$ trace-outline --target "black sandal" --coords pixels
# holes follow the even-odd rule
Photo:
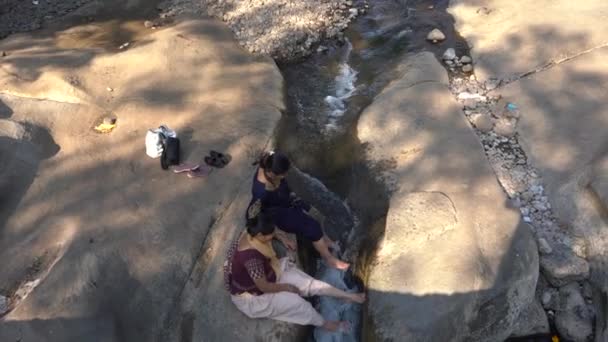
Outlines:
[[[208,165],[214,167],[220,168],[224,167],[224,166],[220,160],[216,157],[213,157],[207,156],[205,157],[204,158],[204,162]]]
[[[231,156],[227,154],[223,154],[223,153],[212,150],[210,152],[210,162],[214,163],[213,167],[214,166],[220,168],[224,167],[225,166],[230,163],[231,159]],[[207,162],[206,159],[205,162]]]

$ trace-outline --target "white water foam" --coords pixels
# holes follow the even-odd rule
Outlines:
[[[339,66],[339,74],[335,77],[334,94],[326,96],[324,100],[328,107],[327,113],[329,118],[326,128],[331,130],[337,128],[337,120],[346,112],[346,105],[345,101],[349,99],[356,91],[355,84],[357,80],[357,76],[358,72],[353,69],[348,63],[352,49],[352,44],[347,39],[347,47]]]

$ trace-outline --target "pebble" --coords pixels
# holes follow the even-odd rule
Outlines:
[[[457,95],[458,100],[475,99],[479,101],[487,101],[487,97],[480,95],[476,93],[466,92],[462,92]]]
[[[538,243],[539,251],[543,254],[547,255],[552,253],[552,249],[547,240],[543,238],[539,238],[538,241]]]
[[[546,211],[548,209],[547,207],[544,203],[537,201],[536,200],[533,204],[534,208],[535,208],[539,211]]]
[[[540,268],[546,279],[554,286],[558,287],[563,286],[574,281],[579,281],[588,278],[590,270],[588,262],[584,259],[576,256],[566,244],[555,243],[552,247],[552,253],[548,255],[541,255],[540,262]]]
[[[144,25],[146,28],[150,28],[154,27],[154,23],[152,21],[146,20],[145,22],[144,20]]]
[[[105,89],[109,92],[113,92],[113,88],[109,87],[108,87]]]
[[[444,34],[438,29],[436,28],[431,31],[428,34],[426,39],[435,43],[443,41],[446,38]]]
[[[544,189],[542,185],[534,185],[530,187],[530,191],[535,194],[540,194],[542,193]]]
[[[479,130],[482,132],[486,133],[492,130],[494,123],[492,119],[487,115],[477,113],[471,115],[470,120],[473,125]]]
[[[477,106],[478,101],[476,99],[472,98],[467,98],[469,99],[464,100],[463,104],[465,109],[475,109]]]
[[[473,66],[469,64],[464,64],[466,65],[462,66],[462,71],[466,73],[472,72],[473,70]]]
[[[450,61],[454,60],[456,57],[456,53],[454,48],[447,48],[442,57],[444,59],[442,60]]]
[[[514,121],[502,118],[495,124],[495,126],[494,131],[498,134],[505,137],[513,137],[516,133],[516,125]]]
[[[491,80],[486,81],[485,86],[486,90],[490,91],[495,89],[499,86],[500,82],[500,80],[493,79],[489,79]]]
[[[460,62],[464,64],[468,64],[472,63],[472,58],[466,55],[465,55],[460,58]]]
[[[511,203],[514,208],[520,208],[522,204],[521,205],[521,201],[520,199],[516,197],[517,198],[512,199]]]

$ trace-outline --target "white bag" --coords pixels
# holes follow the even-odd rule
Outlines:
[[[145,143],[146,149],[146,153],[149,157],[153,158],[157,158],[161,156],[163,151],[162,140],[161,136],[177,138],[177,133],[164,125],[160,125],[158,129],[149,129],[146,134]]]
[[[163,150],[160,133],[158,130],[148,130],[146,134],[145,143],[146,149],[146,153],[149,157],[153,158],[157,158],[161,156]]]

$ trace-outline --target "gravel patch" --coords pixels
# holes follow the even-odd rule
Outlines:
[[[365,11],[366,4],[355,4],[350,0],[214,0],[202,1],[180,0],[170,0],[161,4],[159,8],[163,17],[172,16],[184,13],[204,13],[223,21],[231,28],[240,44],[249,52],[260,55],[267,55],[279,61],[290,61],[307,56],[316,49],[324,49],[317,44],[325,39],[337,38],[343,39],[342,32],[352,20]]]
[[[550,202],[545,191],[543,179],[539,172],[530,162],[520,144],[517,129],[520,117],[527,114],[515,103],[507,102],[494,90],[501,86],[501,80],[492,80],[485,82],[478,82],[474,74],[469,76],[459,73],[459,69],[469,60],[463,57],[453,57],[448,50],[443,59],[447,69],[452,73],[450,88],[452,92],[462,105],[464,113],[480,139],[489,162],[493,168],[499,182],[510,199],[510,205],[520,211],[522,220],[528,224],[536,238],[540,256],[540,267],[541,275],[537,289],[542,295],[541,301],[550,321],[554,323],[561,334],[576,341],[585,341],[591,334],[593,302],[591,298],[583,301],[577,291],[571,291],[566,295],[562,295],[564,287],[574,289],[589,277],[589,265],[586,259],[586,244],[584,240],[573,235],[561,226],[553,212]],[[573,297],[577,302],[570,303],[561,297],[568,298]],[[559,291],[560,296],[556,306],[554,299]]]
[[[63,0],[59,1],[55,0],[0,0],[0,40],[11,34],[39,29],[44,21],[50,20],[70,13],[82,6],[94,0]]]

